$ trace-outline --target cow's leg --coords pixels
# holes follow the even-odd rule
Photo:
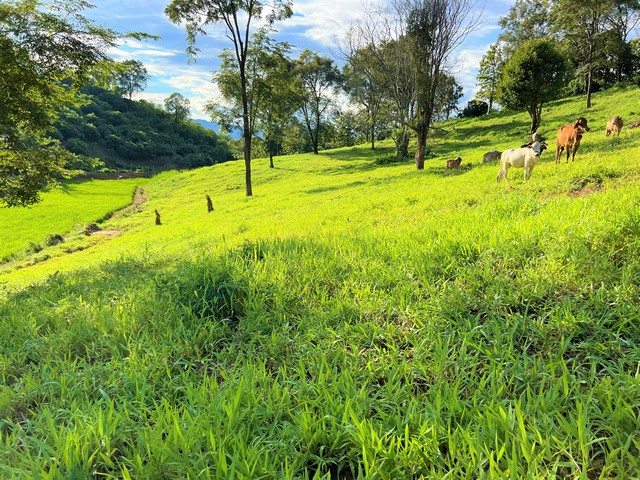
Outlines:
[[[531,177],[534,166],[535,165],[531,165],[531,166],[525,168],[525,181],[529,180]]]
[[[556,152],[556,156],[555,161],[556,159],[556,164],[559,164],[560,162],[560,157],[564,149],[564,147],[560,145],[557,145]]]

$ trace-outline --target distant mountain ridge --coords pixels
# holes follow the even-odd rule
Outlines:
[[[209,121],[202,119],[192,119],[191,121],[202,126],[206,128],[214,131],[217,133],[221,132],[220,131],[220,125],[214,122]]]

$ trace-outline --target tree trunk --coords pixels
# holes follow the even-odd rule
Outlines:
[[[371,134],[371,149],[374,150],[375,150],[375,123],[373,120],[371,123],[370,136]]]
[[[398,159],[405,158],[408,156],[408,147],[410,139],[410,135],[408,131],[406,126],[403,126],[401,130],[398,138],[396,144],[396,155]]]
[[[271,150],[272,149],[269,149],[270,167],[271,168],[275,168],[274,165],[273,158],[273,154]]]
[[[427,133],[426,128],[421,127],[416,131],[417,137],[417,147],[415,155],[415,159],[416,167],[419,171],[424,169],[425,156],[426,150],[426,145]]]
[[[244,67],[241,63],[240,68],[240,72],[242,92],[243,114],[243,132],[244,148],[245,170],[246,196],[252,196],[251,167],[251,134],[249,118],[246,79]]]
[[[590,108],[591,106],[592,83],[592,71],[590,68],[587,74],[586,89],[587,96],[586,107],[586,108]]]
[[[316,155],[319,153],[318,146],[319,142],[320,130],[320,117],[319,108],[318,106],[316,118],[315,135],[313,139],[313,150]]]

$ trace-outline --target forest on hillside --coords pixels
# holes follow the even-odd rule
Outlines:
[[[230,148],[215,132],[187,120],[177,118],[150,102],[129,100],[118,93],[93,86],[85,86],[81,90],[87,101],[85,105],[67,109],[62,113],[51,136],[61,141],[62,145],[75,154],[100,158],[108,168],[137,168],[157,170],[171,168],[193,168],[212,165],[233,159]]]

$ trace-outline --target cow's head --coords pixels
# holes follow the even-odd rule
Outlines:
[[[546,149],[547,149],[547,144],[544,142],[537,142],[537,141],[528,145],[528,148],[530,148],[534,151],[534,155],[536,158],[540,157],[541,153]]]
[[[590,129],[587,123],[587,119],[583,117],[578,117],[574,123],[573,126],[574,128],[581,129],[584,131],[589,131]]]

